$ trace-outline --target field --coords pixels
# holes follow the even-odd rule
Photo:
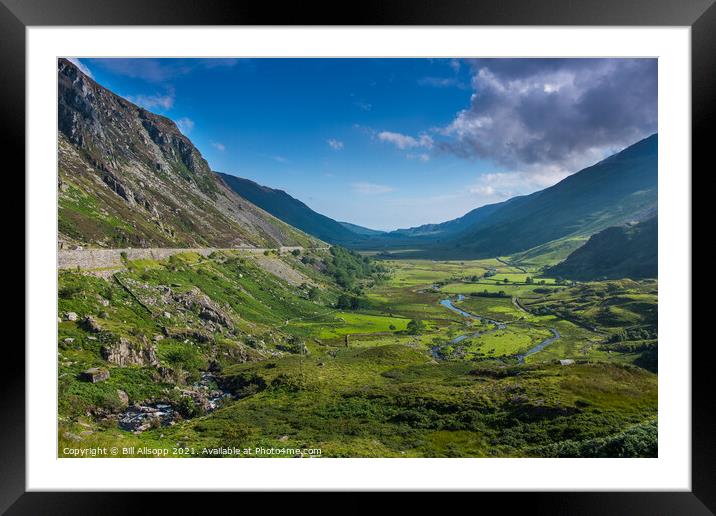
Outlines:
[[[263,259],[225,251],[206,258],[185,253],[164,261],[128,262],[125,270],[109,275],[62,271],[59,276],[59,456],[71,456],[74,448],[105,445],[146,446],[176,456],[211,456],[216,448],[263,449],[319,450],[324,457],[654,456],[656,452],[656,283],[629,281],[565,284],[497,259],[464,261],[386,260],[374,265],[350,255],[313,251],[271,257],[299,273],[301,279],[280,276],[280,267],[268,269]],[[121,427],[134,406],[159,414],[140,427]],[[95,384],[82,380],[82,372],[91,367],[106,368],[110,378]],[[449,300],[454,310],[440,303]]]

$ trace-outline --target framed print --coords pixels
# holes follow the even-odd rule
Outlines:
[[[26,339],[6,374],[2,507],[10,514],[107,511],[123,512],[132,506],[123,491],[162,491],[162,503],[175,504],[174,491],[469,491],[499,498],[517,491],[533,511],[548,512],[557,503],[571,513],[710,514],[715,508],[710,348],[692,339],[692,170],[707,160],[705,126],[712,117],[715,9],[710,2],[545,2],[525,8],[521,1],[482,6],[455,2],[381,6],[342,20],[309,9],[272,12],[248,5],[175,3],[172,7],[5,1],[2,7],[6,143],[13,156],[25,156],[26,228]]]

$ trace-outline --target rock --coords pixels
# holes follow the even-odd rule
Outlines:
[[[105,345],[101,348],[102,357],[109,362],[115,364],[122,366],[133,365],[156,365],[159,363],[156,355],[156,351],[153,345],[143,342],[134,342],[124,337],[120,337],[119,341],[111,344]]]
[[[99,314],[99,317],[103,319],[107,319],[109,318],[109,314],[105,311],[104,311]]]
[[[286,435],[284,435],[282,436],[278,439],[280,442],[286,442],[288,440],[288,436]]]
[[[109,371],[104,368],[90,368],[80,373],[80,380],[87,381],[93,383],[97,383],[109,379],[110,375]]]
[[[102,331],[101,327],[98,323],[95,318],[89,315],[83,319],[82,323],[82,327],[86,330],[93,333],[98,333]]]
[[[559,361],[561,365],[565,366],[568,365],[572,365],[576,362],[572,359],[563,359]]]
[[[171,319],[171,315],[170,313],[165,311],[164,313],[163,311],[163,317],[167,319]]]
[[[68,312],[64,315],[66,315],[66,319],[69,321],[77,321],[78,317],[77,313],[73,312]]]
[[[82,441],[82,437],[80,437],[80,436],[70,432],[65,432],[63,435],[66,439],[74,441]]]
[[[119,399],[122,406],[124,407],[128,406],[129,400],[127,393],[123,390],[117,389],[117,395]]]
[[[63,340],[64,343],[69,344],[73,343],[75,339],[70,337],[68,337]]]
[[[164,339],[164,336],[158,334],[153,336],[152,340],[156,342],[160,341]]]

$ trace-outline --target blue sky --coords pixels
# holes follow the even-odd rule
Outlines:
[[[478,206],[538,190],[656,131],[656,64],[655,60],[493,59],[471,60],[427,59],[74,59],[98,82],[118,94],[150,110],[172,118],[200,150],[213,169],[287,191],[317,211],[330,217],[378,229],[393,229],[453,219]]]

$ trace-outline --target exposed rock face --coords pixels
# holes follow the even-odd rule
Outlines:
[[[195,288],[185,293],[178,293],[173,295],[174,301],[193,311],[198,311],[200,318],[214,322],[228,329],[233,329],[233,323],[226,313],[213,302],[209,297],[204,294],[197,288]]]
[[[102,357],[109,362],[121,366],[138,365],[143,366],[148,365],[155,366],[159,364],[154,346],[145,342],[140,343],[131,341],[121,336],[119,341],[111,344],[104,345],[101,349]]]
[[[87,244],[108,247],[231,247],[240,246],[273,247],[284,245],[304,245],[311,241],[309,237],[258,208],[238,195],[226,185],[219,175],[213,172],[198,150],[170,119],[151,113],[102,87],[65,59],[60,59],[58,67],[59,169],[58,193],[59,199],[60,241],[68,245]]]

